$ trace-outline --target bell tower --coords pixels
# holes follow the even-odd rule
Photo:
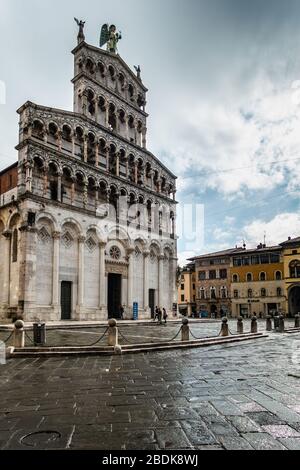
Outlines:
[[[116,30],[114,24],[110,28],[105,24],[101,32],[100,44],[104,45],[107,38],[107,50],[87,44],[84,39],[83,28],[81,21],[80,39],[78,45],[73,51],[74,57],[74,77],[72,81],[74,88],[74,112],[82,115],[102,126],[109,132],[128,141],[132,144],[146,148],[147,120],[148,115],[145,110],[147,89],[142,83],[140,66],[135,67],[136,73],[134,73],[116,51]],[[119,40],[122,35],[117,35]]]

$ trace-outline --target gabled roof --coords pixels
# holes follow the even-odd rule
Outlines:
[[[281,243],[280,242],[281,247],[289,246],[300,245],[300,237],[295,237],[297,238],[290,238],[287,240]]]
[[[96,52],[97,54],[109,57],[112,61],[116,61],[120,63],[126,70],[128,73],[138,86],[140,86],[146,93],[148,90],[142,82],[130,68],[127,64],[121,57],[119,54],[114,54],[104,50],[98,47],[90,45],[83,41],[77,46],[76,47],[72,52],[74,55],[83,47],[92,51]]]
[[[240,255],[258,253],[264,253],[272,251],[279,251],[283,248],[281,246],[278,245],[274,246],[260,246],[256,248],[250,249],[240,249],[235,252],[234,255]]]
[[[243,251],[242,248],[236,248],[233,248],[216,252],[202,255],[198,256],[188,259],[188,261],[193,261],[200,260],[208,258],[214,258],[218,257],[229,256],[237,252],[237,253]]]

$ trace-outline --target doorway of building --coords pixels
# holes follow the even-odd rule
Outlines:
[[[72,282],[63,281],[61,284],[61,319],[64,320],[70,320],[71,318],[72,302]]]
[[[289,302],[289,314],[294,317],[296,315],[300,312],[300,286],[293,286],[289,291],[289,298],[288,296]]]
[[[151,311],[151,318],[154,318],[155,314],[155,290],[153,289],[149,289],[149,307]]]
[[[108,318],[112,318],[119,319],[120,317],[121,293],[122,275],[116,274],[108,274]]]

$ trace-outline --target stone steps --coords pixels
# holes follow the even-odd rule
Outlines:
[[[288,328],[290,329],[286,329],[285,332],[286,333],[292,334],[295,333],[300,333],[300,328]]]
[[[269,336],[262,333],[255,334],[249,334],[224,337],[204,338],[199,340],[183,342],[178,341],[174,342],[152,343],[142,344],[122,345],[122,354],[156,351],[162,351],[178,349],[205,347],[222,344],[234,343],[251,340],[265,338]],[[115,354],[113,347],[68,347],[23,348],[21,349],[14,349],[9,356],[14,358],[21,357],[42,357],[65,356],[80,356],[84,355],[88,356],[107,355]]]

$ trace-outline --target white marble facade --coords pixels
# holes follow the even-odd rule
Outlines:
[[[150,302],[171,311],[176,300],[176,274],[177,262],[175,176],[146,149],[146,119],[145,104],[146,88],[119,56],[82,43],[75,48],[74,113],[27,103],[19,109],[20,119],[20,134],[18,168],[18,185],[11,198],[9,194],[1,195],[0,210],[0,320],[21,314],[25,320],[57,321],[66,317],[76,320],[104,320],[111,316],[118,317],[116,297],[125,310],[125,317],[132,318],[133,301],[139,304],[139,318],[151,318]]]

